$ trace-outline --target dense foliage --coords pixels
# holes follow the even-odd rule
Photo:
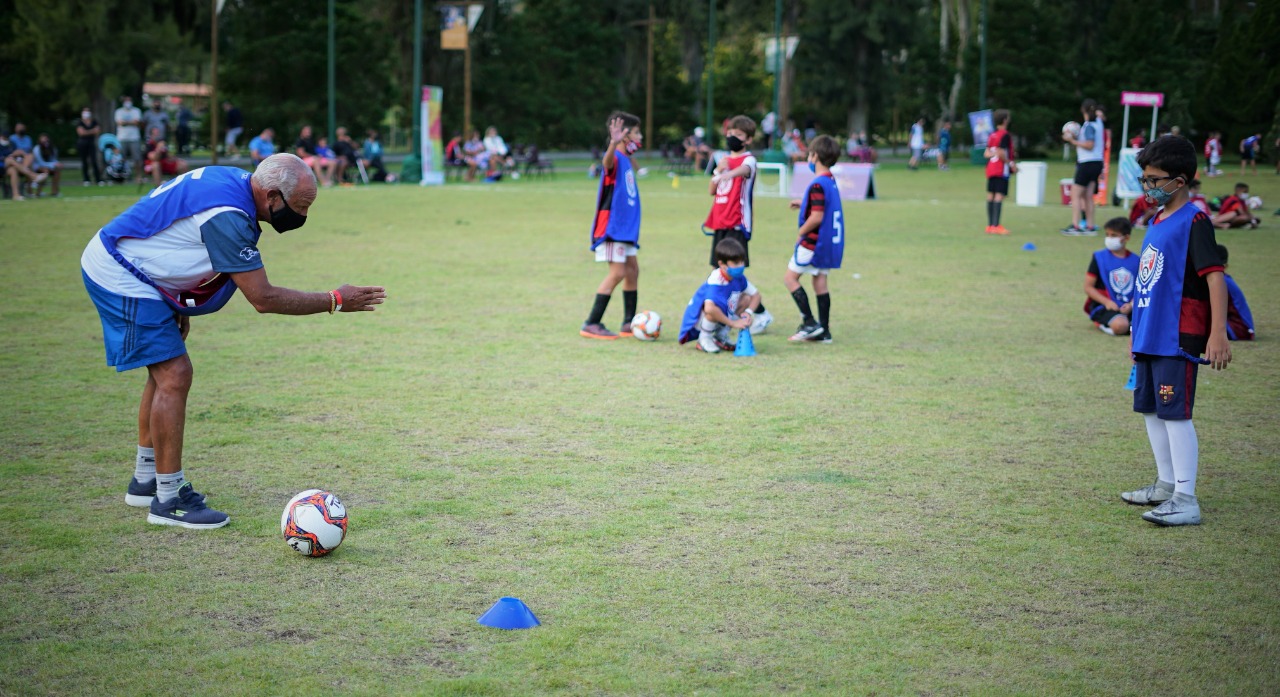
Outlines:
[[[1042,0],[781,0],[782,33],[799,37],[799,48],[782,72],[782,113],[800,127],[814,122],[823,130],[842,134],[861,128],[896,140],[917,117],[956,119],[958,140],[964,138],[966,112],[978,109],[983,6],[986,10],[987,84],[985,106],[1013,109],[1016,131],[1028,146],[1052,143],[1059,124],[1076,116],[1081,98],[1092,97],[1109,107],[1112,124],[1119,126],[1121,89],[1163,91],[1168,99],[1161,121],[1194,135],[1221,128],[1229,143],[1251,132],[1270,132],[1280,86],[1280,3],[1237,0],[1185,0],[1156,7],[1138,0],[1086,0],[1067,6]],[[472,35],[473,127],[497,125],[510,140],[581,149],[599,141],[606,112],[620,107],[644,115],[646,94],[649,8],[654,7],[654,130],[660,143],[676,140],[694,126],[744,112],[760,118],[773,102],[774,77],[764,62],[763,43],[774,31],[775,3],[768,0],[617,0],[484,0],[484,12]],[[68,121],[87,102],[105,119],[118,92],[139,93],[144,80],[209,81],[209,4],[192,0],[0,0],[0,126],[18,119],[37,122]],[[302,123],[326,123],[326,4],[317,0],[229,0],[220,18],[220,93],[242,105],[251,132],[268,124],[290,135]],[[412,0],[337,0],[338,122],[357,128],[389,120],[407,128],[412,115]],[[463,130],[463,55],[440,50],[436,4],[424,2],[423,81],[445,87],[446,131]],[[715,51],[709,51],[709,11],[715,18]],[[706,114],[709,81],[714,89],[714,114]]]

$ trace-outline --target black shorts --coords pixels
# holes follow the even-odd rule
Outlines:
[[[1252,161],[1256,159],[1255,151],[1251,148],[1245,148],[1242,154],[1242,160],[1247,161]]]
[[[1090,184],[1097,183],[1103,170],[1103,162],[1098,161],[1094,162],[1078,162],[1074,177],[1074,184],[1087,188]]]
[[[1007,195],[1009,186],[1009,177],[988,177],[987,182],[987,192],[996,194]]]
[[[1105,327],[1109,328],[1112,320],[1119,316],[1124,316],[1127,320],[1129,317],[1118,311],[1108,310],[1104,305],[1097,305],[1092,311],[1089,316],[1090,320],[1101,327]]]
[[[1192,418],[1198,369],[1199,365],[1179,357],[1152,356],[1139,354],[1136,358],[1137,374],[1134,395],[1134,411],[1145,414],[1152,413],[1165,420],[1186,420]]]
[[[744,231],[739,228],[733,228],[729,229],[715,229],[712,239],[710,258],[710,265],[714,268],[718,268],[718,265],[715,254],[715,247],[721,240],[728,239],[734,239],[740,242],[743,246],[744,250],[749,250],[748,244],[749,242]],[[745,259],[745,266],[750,266],[749,257],[749,252]]]

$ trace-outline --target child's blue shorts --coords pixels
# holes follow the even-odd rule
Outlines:
[[[176,314],[168,304],[161,300],[127,297],[110,292],[94,282],[82,271],[84,284],[98,311],[101,320],[107,364],[121,372],[162,362],[187,353]]]
[[[1169,357],[1138,354],[1136,358],[1136,387],[1134,391],[1134,411],[1141,413],[1155,413],[1159,418],[1167,420],[1186,420],[1192,417],[1198,368],[1197,364],[1179,357]]]

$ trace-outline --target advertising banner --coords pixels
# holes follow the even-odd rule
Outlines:
[[[442,137],[442,105],[443,87],[429,86],[422,86],[421,122],[419,125],[420,131],[424,136],[421,140],[421,155],[422,173],[420,184],[424,186],[431,185],[441,185],[445,184],[444,159]]]

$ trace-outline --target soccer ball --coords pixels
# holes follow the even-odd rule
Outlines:
[[[634,316],[631,322],[631,330],[635,338],[646,341],[657,340],[660,334],[662,320],[658,313],[651,311],[642,311]]]
[[[1263,207],[1263,201],[1260,197],[1256,196],[1252,196],[1247,199],[1247,204],[1248,208],[1252,210],[1257,210]]]
[[[336,495],[319,489],[309,489],[294,496],[285,507],[281,519],[281,532],[286,543],[296,551],[306,556],[317,557],[325,555],[339,546],[345,537],[348,521],[346,508]]]
[[[1062,126],[1062,132],[1064,135],[1068,135],[1073,139],[1078,137],[1081,129],[1081,125],[1074,121],[1069,121]]]

